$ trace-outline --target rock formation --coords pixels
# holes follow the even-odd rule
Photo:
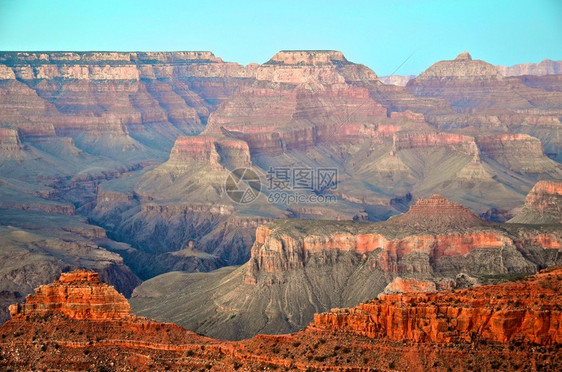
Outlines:
[[[543,223],[562,224],[562,181],[558,180],[551,180],[549,181],[541,181],[536,184],[528,195],[526,199],[524,207],[508,222],[517,223]]]
[[[13,319],[0,327],[0,368],[22,370],[33,368],[66,370],[87,368],[128,370],[137,369],[202,369],[215,371],[276,369],[303,370],[353,370],[368,371],[383,368],[395,370],[446,370],[451,368],[468,369],[472,368],[513,370],[526,369],[556,370],[561,360],[558,350],[562,341],[560,304],[562,269],[554,268],[513,282],[467,290],[397,295],[387,295],[351,309],[333,309],[329,312],[315,315],[313,323],[300,332],[278,336],[261,335],[241,342],[220,341],[201,336],[170,323],[161,323],[129,314],[127,301],[108,286],[100,282],[93,272],[78,271],[64,275],[55,283],[39,288],[35,296],[30,296],[25,305],[14,307]]]
[[[222,138],[216,138],[205,136],[190,137],[188,136],[182,136],[177,139],[171,152],[170,161],[177,164],[182,163],[188,165],[194,161],[200,161],[208,164],[213,169],[219,168],[223,166],[233,169],[241,167],[250,167],[252,166],[248,144],[241,140]]]
[[[356,142],[368,133],[373,121],[386,120],[387,110],[369,97],[369,90],[358,86],[356,82],[365,82],[376,81],[377,75],[367,67],[349,62],[340,51],[281,51],[270,60],[256,69],[257,82],[238,90],[229,100],[210,116],[205,134],[232,136],[247,142],[251,153],[265,152],[271,155],[278,155],[291,150],[305,150],[324,142]]]
[[[500,74],[496,67],[482,60],[473,60],[470,54],[465,51],[457,56],[454,60],[448,61],[441,61],[436,63],[416,77],[416,81],[420,81],[434,79],[449,79],[453,78],[470,80],[475,79],[484,79],[491,80],[495,79],[499,80],[503,79],[503,75]]]
[[[7,121],[27,136],[34,137],[47,133],[51,135],[79,137],[81,146],[89,146],[100,151],[104,139],[103,133],[109,133],[113,136],[121,137],[121,144],[139,150],[139,142],[155,148],[164,141],[170,146],[178,135],[199,133],[211,110],[236,89],[236,81],[241,82],[253,76],[252,68],[224,62],[209,52],[133,53],[101,52],[30,53],[16,52],[5,52],[0,55],[0,88],[8,99],[0,102],[0,111]],[[25,102],[24,106],[12,109],[16,102]],[[101,136],[101,140],[91,140]]]
[[[389,224],[395,224],[401,227],[407,227],[416,229],[439,230],[445,231],[448,230],[454,230],[480,226],[484,226],[486,224],[476,216],[473,212],[459,204],[451,202],[439,195],[434,195],[427,199],[421,199],[411,206],[408,212],[402,215],[397,216],[389,220]]]
[[[36,286],[51,281],[62,272],[78,267],[92,268],[126,295],[142,280],[173,271],[202,272],[249,261],[258,226],[285,218],[380,221],[407,210],[414,201],[439,193],[490,219],[507,219],[538,180],[561,179],[561,87],[559,75],[515,77],[501,76],[495,67],[462,53],[457,60],[439,62],[404,87],[383,84],[372,69],[350,61],[338,51],[281,51],[263,65],[224,62],[210,52],[0,52],[0,236],[5,250],[0,267],[0,300],[22,299]],[[442,218],[432,217],[396,225],[397,219],[372,232],[307,225],[306,250],[297,225],[287,225],[287,233],[275,221],[272,232],[249,265],[236,272],[236,283],[271,290],[272,306],[263,305],[253,331],[289,331],[308,322],[315,311],[359,302],[384,290],[398,278],[413,282],[396,282],[396,288],[411,286],[445,288],[460,271],[477,270],[482,277],[487,272],[532,271],[553,263],[552,252],[559,240],[555,232],[536,226],[521,236],[514,225],[501,232],[471,216],[450,220],[446,212]],[[337,170],[337,187],[302,191],[312,202],[291,204],[269,201],[268,170],[297,168]],[[253,203],[241,204],[229,199],[224,183],[232,169],[251,166],[260,177],[260,193]],[[277,316],[283,296],[272,290],[274,285],[284,286],[292,280],[298,284],[286,322]],[[232,305],[225,297],[220,304],[240,324],[250,321],[237,313],[244,290]],[[329,277],[326,270],[334,274],[331,284],[315,283],[309,277]],[[444,227],[467,223],[469,230],[445,231]],[[316,288],[332,286],[338,295],[316,293]],[[361,289],[353,292],[351,283],[370,283]],[[401,237],[391,231],[402,226],[405,234]],[[436,224],[444,229],[421,229]],[[385,238],[377,247],[376,234]],[[309,304],[302,313],[298,302]],[[7,308],[2,308],[0,318],[5,319]]]
[[[359,223],[339,221],[279,220],[258,227],[249,263],[235,270],[222,270],[209,277],[206,288],[200,288],[197,280],[189,275],[165,275],[149,280],[136,289],[131,300],[134,309],[140,314],[162,320],[171,319],[190,329],[216,337],[232,339],[250,337],[259,332],[282,333],[298,330],[312,320],[313,314],[329,307],[347,307],[377,296],[383,292],[391,293],[400,290],[428,290],[462,288],[503,278],[507,279],[518,273],[536,272],[543,267],[561,264],[559,256],[562,245],[561,230],[554,226],[548,227],[505,224],[491,224],[481,220],[472,211],[435,194],[432,198],[418,200],[408,212],[381,223]],[[173,304],[175,311],[162,311],[158,305],[163,301]],[[170,293],[159,291],[163,286],[182,288]],[[201,324],[200,318],[213,319]],[[195,294],[198,300],[186,301]]]
[[[44,203],[40,207],[50,206],[51,209],[28,206],[28,210],[4,206],[0,210],[0,245],[3,249],[0,253],[0,303],[0,323],[9,319],[8,300],[12,303],[24,300],[26,295],[32,292],[34,288],[58,278],[62,272],[78,268],[85,268],[96,271],[102,280],[110,283],[126,296],[130,296],[132,290],[142,282],[131,270],[121,255],[117,253],[125,249],[126,245],[110,240],[102,228],[88,224],[85,219],[72,214],[54,210],[61,206],[54,203],[48,204]]]
[[[35,294],[27,296],[25,303],[10,306],[10,315],[13,320],[30,320],[50,317],[54,314],[71,319],[106,320],[117,320],[126,318],[131,310],[129,304],[125,297],[119,293],[112,287],[104,283],[100,282],[98,273],[91,271],[75,271],[71,273],[63,273],[58,281],[52,284],[42,286],[36,289]]]
[[[407,87],[415,96],[441,98],[451,103],[452,107],[461,112],[473,112],[486,109],[532,109],[538,107],[546,108],[558,105],[550,100],[555,99],[560,100],[561,96],[555,92],[545,95],[544,91],[530,88],[526,86],[518,79],[504,77],[496,67],[484,61],[473,59],[467,51],[458,55],[454,60],[437,62],[408,83]]]
[[[381,295],[378,299],[351,309],[335,309],[330,312],[315,315],[313,326],[323,329],[331,329],[345,333],[356,333],[372,338],[387,338],[420,342],[456,343],[462,341],[473,342],[477,340],[497,342],[523,341],[541,345],[562,343],[562,331],[558,325],[562,316],[558,304],[561,289],[559,281],[562,271],[558,268],[540,274],[523,282],[511,282],[500,285],[479,287],[454,291],[447,291],[428,293],[412,293],[400,295]]]

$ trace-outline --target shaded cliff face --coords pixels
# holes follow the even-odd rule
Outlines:
[[[420,200],[406,213],[381,223],[362,223],[327,221],[293,220],[277,221],[258,227],[249,263],[236,269],[224,269],[207,276],[205,288],[200,285],[202,278],[188,274],[170,274],[157,277],[143,283],[133,294],[131,301],[135,312],[161,320],[172,320],[190,329],[216,337],[232,339],[251,337],[259,332],[280,333],[298,330],[311,321],[314,313],[330,307],[344,307],[359,303],[385,292],[462,288],[508,278],[517,273],[535,272],[544,267],[561,264],[559,257],[562,247],[561,230],[556,226],[546,227],[488,223],[481,220],[468,209],[436,195],[428,199]],[[172,304],[172,309],[162,310],[159,306],[163,301]],[[200,318],[213,320],[201,324]]]
[[[556,180],[541,181],[536,184],[528,195],[524,207],[508,222],[517,223],[545,223],[558,224],[562,223],[562,181]]]
[[[127,302],[110,287],[100,282],[93,272],[78,271],[64,275],[55,283],[39,288],[35,296],[30,296],[25,305],[14,307],[13,319],[0,328],[0,366],[24,370],[34,368],[80,369],[87,368],[130,370],[201,368],[212,371],[277,369],[368,370],[384,368],[395,370],[446,370],[451,368],[468,369],[477,366],[485,370],[502,369],[528,369],[555,370],[560,362],[559,348],[562,335],[557,325],[561,320],[560,303],[562,269],[556,268],[516,282],[461,291],[421,294],[389,295],[350,309],[334,309],[327,313],[318,314],[307,328],[294,334],[278,336],[260,336],[240,342],[226,342],[203,337],[173,324],[157,322],[129,314]],[[62,292],[68,296],[57,297]],[[23,317],[22,308],[28,316]]]

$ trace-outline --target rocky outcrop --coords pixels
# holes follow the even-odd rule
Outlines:
[[[545,59],[538,63],[529,63],[519,64],[511,66],[505,66],[499,65],[495,67],[505,76],[535,75],[539,76],[546,75],[558,74],[562,74],[562,61],[554,61],[549,59]]]
[[[371,70],[365,66],[349,62],[340,51],[331,51],[281,51],[274,56],[267,62],[256,69],[256,78],[261,81],[266,81],[275,83],[302,84],[339,84],[347,82],[366,81],[373,81],[377,79],[377,75]]]
[[[553,175],[558,174],[562,175],[562,169],[559,164],[547,158],[544,154],[542,144],[538,139],[526,134],[495,134],[491,135],[476,136],[476,142],[483,156],[493,159],[503,164],[508,168],[521,173],[545,173],[554,172]]]
[[[3,52],[0,56],[0,63],[4,66],[2,76],[5,79],[17,77],[24,80],[33,79],[54,79],[52,78],[95,80],[137,80],[141,78],[162,78],[169,77],[173,74],[179,75],[190,69],[189,65],[196,64],[223,64],[222,59],[214,56],[212,52],[204,51],[188,51],[184,52],[32,52]],[[195,76],[196,68],[191,67],[191,74]],[[8,71],[13,70],[13,75]]]
[[[10,307],[12,319],[0,328],[1,339],[0,344],[0,367],[11,366],[24,367],[29,363],[34,365],[50,353],[57,353],[59,357],[45,364],[40,368],[54,368],[64,370],[73,369],[86,364],[95,365],[99,368],[116,368],[123,370],[132,368],[151,369],[143,361],[145,356],[130,358],[125,355],[131,352],[138,356],[145,353],[158,359],[164,358],[155,363],[160,367],[168,366],[167,358],[171,355],[178,357],[188,352],[182,366],[199,366],[204,359],[193,360],[192,356],[209,346],[208,352],[201,355],[213,355],[211,359],[228,348],[228,344],[197,335],[174,324],[160,323],[130,314],[130,307],[126,299],[112,287],[100,281],[96,273],[88,271],[79,270],[70,273],[62,274],[60,279],[51,284],[39,287],[33,295],[28,296],[24,304],[17,304]],[[29,347],[24,359],[19,359],[15,365],[13,359],[20,349]],[[14,338],[6,344],[8,333]],[[219,368],[225,365],[219,362]]]
[[[15,153],[24,149],[24,147],[22,143],[20,134],[18,130],[13,128],[0,128],[0,152],[4,156]]]
[[[420,199],[404,214],[390,219],[388,223],[398,226],[412,228],[416,229],[439,230],[443,231],[460,229],[485,225],[486,224],[470,210],[459,204],[451,202],[439,195],[434,195],[427,199]]]
[[[71,319],[106,320],[116,320],[123,319],[129,316],[130,308],[129,304],[125,297],[119,293],[112,287],[104,283],[100,282],[98,273],[91,271],[76,271],[69,273],[63,273],[59,279],[52,284],[42,286],[35,290],[35,294],[27,296],[25,303],[10,306],[10,314],[13,320],[29,320],[59,316]]]
[[[181,136],[176,141],[170,155],[170,162],[177,164],[184,164],[191,167],[191,162],[196,161],[207,163],[213,168],[227,167],[231,168],[248,167],[252,166],[248,144],[241,140],[225,138],[216,138],[209,136],[199,136],[195,137]]]
[[[496,67],[482,60],[473,60],[470,54],[465,51],[457,56],[454,60],[446,61],[441,61],[436,63],[423,72],[416,78],[416,82],[434,79],[449,79],[453,78],[458,79],[464,79],[468,80],[479,79],[493,80],[494,79],[501,80],[503,77]]]
[[[533,188],[527,196],[524,207],[508,222],[517,223],[551,223],[558,224],[562,223],[562,181],[558,180],[539,181]]]
[[[478,156],[478,149],[472,137],[448,133],[398,133],[393,135],[393,151],[397,151],[405,149],[427,148],[446,147],[465,153],[468,155]]]
[[[99,282],[91,272],[79,271],[67,274],[53,284],[37,289],[38,295],[48,288],[53,292],[81,291],[80,295],[61,298],[58,306],[35,316],[23,317],[19,312],[0,328],[0,368],[22,370],[33,368],[67,370],[84,368],[131,370],[204,369],[214,371],[240,370],[272,370],[283,368],[291,370],[370,371],[374,365],[395,370],[445,370],[454,366],[461,369],[481,368],[485,370],[503,369],[508,370],[528,369],[555,370],[560,360],[559,347],[562,343],[560,302],[562,269],[556,268],[516,282],[461,291],[417,294],[387,295],[354,308],[338,309],[315,315],[313,323],[300,332],[279,336],[261,335],[239,342],[221,341],[195,334],[174,324],[157,322],[129,314],[125,299],[115,301],[114,290]],[[70,308],[93,310],[94,318],[80,311],[65,311]],[[35,297],[29,296],[28,303],[32,303]],[[121,305],[120,311],[115,311],[117,303]],[[87,302],[92,306],[79,306]],[[100,287],[104,288],[100,297]]]
[[[534,206],[540,210],[544,210],[550,207],[559,205],[559,200],[562,195],[562,182],[558,180],[553,180],[551,181],[541,181],[537,183],[528,195],[525,205],[528,206]]]
[[[280,51],[269,60],[266,64],[283,65],[316,65],[314,66],[323,65],[342,65],[351,64],[344,56],[342,52],[338,51],[332,51],[328,50],[324,51],[320,50],[319,51],[303,50],[300,51],[297,50],[293,51]]]
[[[558,268],[541,273],[522,282],[512,282],[499,285],[477,287],[469,290],[449,291],[419,294],[381,295],[378,299],[351,309],[335,309],[330,312],[315,315],[313,327],[321,329],[332,330],[346,334],[356,334],[378,339],[383,338],[421,342],[455,343],[463,341],[469,342],[484,341],[499,342],[522,341],[542,345],[562,343],[562,331],[558,325],[562,319],[562,313],[558,305],[560,301],[562,270]]]
[[[404,279],[397,276],[393,281],[386,286],[383,292],[385,294],[393,293],[414,292],[427,292],[436,291],[437,289],[436,283],[429,281],[420,280],[412,279]]]

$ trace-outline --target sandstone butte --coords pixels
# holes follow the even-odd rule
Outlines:
[[[282,370],[359,371],[382,370],[463,370],[470,369],[493,370],[557,370],[562,362],[559,350],[562,342],[562,267],[555,267],[516,281],[464,290],[396,295],[387,295],[351,309],[337,309],[316,315],[313,323],[302,331],[289,335],[273,336],[261,335],[245,341],[227,342],[198,335],[173,324],[157,322],[130,314],[127,301],[110,286],[100,282],[96,272],[80,271],[64,274],[55,283],[37,288],[35,295],[29,295],[25,304],[10,307],[12,318],[0,328],[0,369],[23,370],[37,369],[74,370],[200,370],[227,371]]]

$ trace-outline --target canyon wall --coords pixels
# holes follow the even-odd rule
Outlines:
[[[562,315],[556,303],[560,294],[559,279],[562,272],[558,269],[548,271],[527,282],[512,282],[497,286],[481,286],[469,290],[447,291],[428,293],[393,295],[381,295],[379,299],[363,304],[351,309],[335,309],[330,312],[315,315],[313,326],[322,329],[332,329],[340,332],[364,335],[371,338],[386,338],[419,342],[432,342],[445,343],[485,341],[498,342],[523,341],[541,345],[562,343],[562,331],[558,325]]]

